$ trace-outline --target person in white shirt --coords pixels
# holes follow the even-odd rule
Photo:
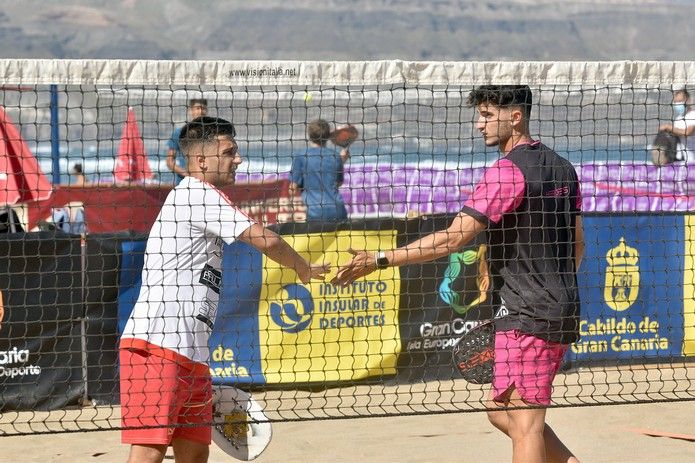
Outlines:
[[[687,163],[695,163],[695,112],[689,92],[685,89],[675,90],[673,95],[674,123],[663,124],[659,127],[659,131],[667,131],[679,137],[677,157],[679,161],[684,161]]]
[[[162,462],[168,446],[173,446],[176,462],[207,462],[211,440],[212,404],[212,384],[208,366],[209,354],[208,341],[216,316],[221,280],[222,245],[239,239],[258,249],[271,259],[295,271],[298,279],[305,284],[313,278],[321,279],[329,269],[327,264],[310,264],[275,233],[256,223],[233,205],[219,188],[233,183],[237,166],[241,163],[233,125],[226,120],[199,116],[182,129],[179,142],[187,158],[188,175],[169,194],[150,232],[145,252],[141,291],[122,335],[120,343],[120,379],[123,433],[122,441],[130,445],[129,463]]]

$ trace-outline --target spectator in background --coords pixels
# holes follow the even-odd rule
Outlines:
[[[306,208],[307,221],[338,221],[347,219],[346,207],[338,189],[343,182],[343,166],[350,155],[348,148],[343,148],[340,153],[326,146],[331,134],[331,128],[325,120],[313,120],[308,126],[307,131],[309,142],[308,149],[293,158],[290,176],[290,197],[294,198],[297,192],[300,192]]]
[[[168,150],[166,162],[167,167],[174,173],[176,186],[187,175],[185,159],[179,145],[179,137],[183,127],[178,127],[173,132],[168,144]],[[206,116],[208,112],[208,104],[207,99],[191,99],[188,103],[188,121],[201,117]]]
[[[72,186],[81,187],[85,186],[88,183],[84,174],[81,163],[77,163],[73,165],[70,173],[73,177],[73,181],[71,183]]]
[[[79,202],[67,203],[62,207],[53,208],[51,218],[54,229],[56,229],[71,234],[82,234],[86,232],[84,209],[83,204]]]
[[[673,97],[673,101],[674,119],[673,123],[663,124],[659,127],[659,131],[665,131],[671,133],[679,138],[677,153],[677,160],[689,163],[695,163],[695,109],[692,104],[692,100],[689,93],[686,89],[675,90]]]

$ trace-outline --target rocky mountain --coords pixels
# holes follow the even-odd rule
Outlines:
[[[695,0],[434,0],[430,1],[406,0],[266,0],[255,2],[244,0],[209,1],[159,0],[68,0],[57,2],[34,0],[0,0],[0,57],[65,58],[231,59],[362,60],[396,58],[414,60],[617,60],[621,59],[668,60],[691,60],[692,21],[695,16]]]

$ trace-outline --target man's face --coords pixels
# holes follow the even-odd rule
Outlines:
[[[486,146],[495,146],[504,145],[512,136],[513,131],[512,122],[512,109],[508,107],[501,108],[493,104],[487,103],[481,103],[477,108],[479,115],[476,123],[476,127],[483,135]]]
[[[676,92],[673,97],[673,104],[687,104],[687,99],[684,93],[680,92]]]
[[[197,118],[200,117],[206,116],[208,111],[206,106],[202,104],[198,103],[195,104],[189,107],[189,120],[192,120]]]
[[[200,165],[204,170],[206,181],[216,186],[222,186],[234,184],[235,179],[235,173],[238,166],[242,161],[237,144],[234,139],[224,136],[218,136],[216,142],[203,144],[204,165]]]

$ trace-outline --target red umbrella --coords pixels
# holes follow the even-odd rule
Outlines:
[[[122,135],[119,147],[117,159],[114,170],[114,177],[116,181],[139,182],[153,178],[153,174],[151,170],[141,135],[137,125],[133,108],[129,108],[127,119]]]
[[[42,171],[36,159],[22,138],[20,132],[0,106],[0,206],[7,206],[22,202],[37,201],[49,198],[52,192],[52,185]]]

